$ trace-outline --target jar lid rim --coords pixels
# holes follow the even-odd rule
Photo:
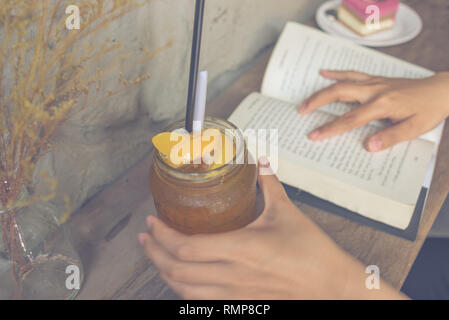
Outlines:
[[[236,164],[236,160],[240,157],[245,155],[245,149],[246,142],[240,129],[232,123],[224,119],[209,116],[205,118],[205,124],[209,123],[216,125],[222,125],[222,129],[236,130],[239,133],[235,136],[243,142],[238,145],[238,149],[232,160],[231,160],[222,166],[209,171],[188,173],[182,171],[167,164],[164,160],[160,152],[155,149],[154,152],[159,163],[169,172],[174,173],[177,179],[194,182],[198,179],[198,182],[204,182],[204,180],[215,179],[222,175],[213,175],[214,173],[221,172],[226,173],[232,169],[232,165]],[[185,121],[181,120],[176,122],[175,122],[164,129],[165,132],[169,132],[183,127]]]

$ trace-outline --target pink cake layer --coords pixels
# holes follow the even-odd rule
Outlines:
[[[379,8],[380,12],[380,20],[385,16],[393,15],[394,18],[399,6],[399,0],[342,0],[343,5],[357,15],[364,21],[369,17],[371,13],[366,13],[366,8],[371,5],[375,5]]]

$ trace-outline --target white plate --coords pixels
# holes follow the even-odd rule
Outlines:
[[[320,28],[332,35],[346,39],[362,45],[373,47],[383,47],[401,44],[409,41],[415,38],[421,31],[423,26],[421,18],[413,9],[406,5],[401,3],[398,10],[394,28],[379,32],[379,33],[364,37],[360,36],[333,18],[326,15],[326,11],[331,10],[337,10],[341,3],[341,0],[332,0],[321,5],[316,14],[316,20]]]

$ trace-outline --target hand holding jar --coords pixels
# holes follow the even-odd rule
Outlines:
[[[182,298],[189,299],[370,299],[393,299],[404,298],[387,284],[382,282],[379,290],[368,290],[365,286],[366,275],[364,266],[341,249],[317,226],[290,201],[278,179],[273,175],[259,176],[259,183],[264,195],[265,209],[260,217],[243,229],[225,233],[213,234],[185,235],[169,227],[159,219],[151,216],[147,221],[150,232],[139,235],[139,241],[144,247],[147,255],[159,269],[162,277]],[[261,161],[260,167],[265,168],[270,165],[266,161]]]

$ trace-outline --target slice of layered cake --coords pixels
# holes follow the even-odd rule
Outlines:
[[[396,15],[399,5],[399,0],[342,0],[342,4],[338,10],[338,17],[339,21],[360,35],[365,36],[384,30],[392,28],[394,26]]]

